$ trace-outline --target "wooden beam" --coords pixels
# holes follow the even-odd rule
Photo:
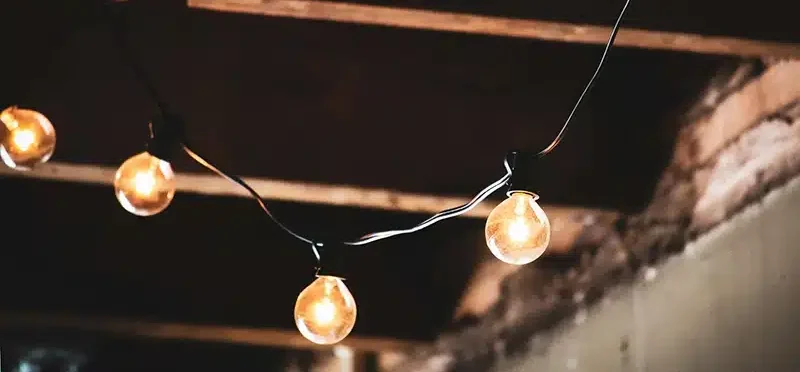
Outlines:
[[[329,21],[428,30],[544,40],[548,41],[593,44],[605,44],[611,31],[610,27],[535,20],[497,17],[426,10],[409,9],[322,1],[294,0],[187,0],[189,7],[209,10],[301,19]],[[711,54],[762,57],[800,58],[800,45],[795,44],[753,40],[739,38],[626,28],[622,27],[614,45],[626,47],[667,50]]]
[[[244,178],[264,199],[363,208],[413,213],[434,213],[469,202],[469,198],[453,197],[408,193],[384,189],[342,185],[332,185],[259,178]],[[51,162],[40,165],[31,171],[22,172],[0,167],[0,177],[17,177],[105,185],[112,185],[116,168],[94,165]],[[183,192],[221,196],[249,197],[248,193],[239,186],[213,174],[194,174],[181,172],[176,175],[177,189]],[[600,219],[607,220],[617,218],[618,213],[604,210],[545,205],[544,208],[551,220],[554,230],[570,229],[571,224]],[[497,203],[488,201],[480,204],[462,216],[485,219]]]
[[[69,316],[22,313],[0,313],[0,329],[31,331],[56,331],[102,333],[120,336],[154,338],[159,339],[225,343],[298,349],[327,350],[331,347],[314,344],[304,338],[296,331],[262,328],[254,328],[151,322],[113,318]],[[351,335],[338,344],[359,351],[374,352],[401,351],[428,345],[424,342],[382,338],[364,337]]]

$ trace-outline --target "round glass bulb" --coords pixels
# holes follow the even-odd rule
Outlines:
[[[313,343],[325,345],[337,343],[346,337],[351,331],[355,324],[357,311],[355,300],[341,278],[330,276],[317,276],[319,277],[300,293],[296,302],[294,313],[296,324],[301,334]]]
[[[0,113],[0,118],[5,128],[1,136],[0,149],[0,157],[5,165],[12,169],[23,170],[29,170],[37,164],[46,162],[52,155],[55,149],[56,137],[55,129],[49,120],[39,112],[10,106]]]
[[[547,248],[550,238],[550,223],[544,211],[536,202],[538,195],[522,192],[511,193],[510,197],[495,207],[488,217],[485,229],[486,241],[492,253],[500,260],[510,264],[522,265],[532,262],[541,256]]]
[[[123,163],[116,173],[114,181],[115,193],[119,202],[128,212],[141,216],[150,216],[158,213],[167,208],[174,196],[176,188],[173,171],[169,163],[151,155],[146,151],[130,158]]]

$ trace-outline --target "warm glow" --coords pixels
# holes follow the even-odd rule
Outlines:
[[[146,172],[140,172],[135,175],[134,179],[135,189],[135,193],[143,197],[150,196],[152,193],[156,183],[155,179],[151,171]]]
[[[321,325],[327,325],[334,321],[336,314],[336,309],[332,301],[329,298],[325,297],[313,305],[313,316],[315,322]]]
[[[298,297],[295,308],[295,320],[300,333],[309,340],[318,344],[334,344],[345,338],[351,331],[355,323],[357,310],[353,296],[340,278],[329,276],[320,276],[303,290]]]
[[[549,244],[550,236],[550,226],[548,218],[536,201],[537,197],[532,194],[522,192],[512,193],[509,198],[498,205],[490,214],[487,220],[485,231],[487,244],[494,255],[499,259],[509,264],[522,265],[532,262],[543,254]]]
[[[2,140],[0,144],[0,158],[8,167],[20,170],[28,170],[37,164],[45,162],[51,157],[55,148],[55,130],[47,118],[35,111],[10,107],[0,113],[0,122],[4,123],[0,130],[0,136]]]
[[[12,141],[16,148],[23,152],[30,150],[34,143],[36,139],[35,133],[30,130],[13,130],[12,133]]]
[[[143,152],[125,161],[116,173],[114,181],[115,193],[120,203],[127,211],[140,216],[148,216],[156,214],[167,208],[174,196],[176,187],[174,179],[174,174],[169,163],[151,155],[147,152]]]
[[[517,243],[523,243],[529,238],[530,234],[529,229],[522,217],[516,217],[513,222],[509,224],[507,233],[511,240]]]

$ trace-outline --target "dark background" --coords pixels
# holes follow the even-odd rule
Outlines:
[[[313,182],[385,187],[395,190],[469,196],[503,174],[502,157],[511,148],[541,149],[553,138],[595,67],[603,47],[249,16],[189,10],[179,1],[131,1],[113,5],[124,19],[136,57],[170,105],[188,120],[188,135],[197,149],[222,167],[240,175]],[[287,237],[266,219],[251,200],[179,194],[164,213],[145,220],[128,214],[117,204],[111,188],[4,178],[0,182],[3,199],[0,279],[4,284],[1,309],[88,315],[116,315],[141,319],[293,329],[292,310],[296,295],[313,279],[314,260],[309,248]],[[0,27],[3,43],[1,104],[34,108],[48,116],[59,132],[54,161],[115,166],[142,149],[154,105],[122,61],[95,1],[8,1]],[[669,158],[681,118],[702,93],[715,71],[736,61],[733,57],[615,48],[596,86],[575,118],[563,144],[546,160],[540,193],[543,203],[584,206],[634,212],[646,205],[659,174]],[[348,284],[360,308],[355,334],[429,341],[449,326],[454,307],[476,262],[484,255],[483,220],[457,218],[417,234],[350,250]],[[792,41],[800,40],[787,2],[761,2],[755,7],[714,0],[632,2],[626,26]],[[308,236],[340,240],[372,231],[414,224],[425,216],[274,202],[275,213]],[[622,3],[609,1],[494,2],[392,2],[391,5],[601,24],[612,23]],[[172,164],[177,172],[203,170],[182,157]]]

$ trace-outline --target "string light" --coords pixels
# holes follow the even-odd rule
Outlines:
[[[37,164],[46,162],[52,155],[55,149],[56,137],[55,129],[49,120],[42,114],[36,111],[18,108],[14,106],[5,109],[0,115],[0,121],[5,125],[1,136],[0,149],[0,157],[5,165],[15,170],[30,170]]]
[[[551,231],[549,221],[544,211],[536,202],[539,197],[534,193],[535,181],[531,173],[531,166],[558,146],[582,101],[593,85],[603,66],[609,51],[617,35],[621,22],[630,2],[626,1],[614,25],[597,67],[572,109],[555,139],[544,149],[534,156],[525,153],[510,152],[506,160],[506,167],[511,175],[508,190],[509,198],[494,208],[487,219],[485,230],[487,244],[495,257],[509,264],[521,265],[530,263],[541,256],[549,244]]]
[[[529,263],[540,257],[545,251],[549,243],[550,237],[550,223],[544,211],[536,202],[538,196],[534,194],[525,192],[514,192],[504,201],[494,208],[487,219],[485,230],[487,244],[495,257],[509,264],[522,265]]]
[[[130,158],[123,163],[115,174],[114,182],[115,194],[118,200],[125,210],[138,216],[150,216],[158,213],[167,208],[174,196],[176,188],[173,170],[169,163],[154,156],[147,152],[143,152]]]
[[[171,116],[163,115],[152,120],[149,125],[150,137],[146,145],[146,151],[133,156],[125,161],[116,172],[114,180],[115,195],[125,210],[139,216],[151,216],[161,212],[168,207],[174,197],[176,189],[175,175],[169,161],[182,146],[183,126],[179,119]]]
[[[344,283],[342,276],[325,271],[331,251],[322,251],[323,245],[294,231],[277,219],[257,192],[239,177],[225,172],[202,157],[189,146],[183,134],[183,123],[171,113],[133,60],[117,23],[112,21],[112,30],[123,56],[157,105],[161,115],[150,123],[150,139],[147,144],[147,150],[130,158],[122,164],[115,176],[114,185],[117,198],[127,211],[140,216],[151,216],[164,210],[174,198],[176,184],[169,159],[180,148],[195,161],[220,176],[243,187],[257,202],[264,213],[280,228],[300,241],[310,244],[313,252],[320,265],[316,279],[300,293],[296,301],[294,314],[297,327],[304,337],[317,344],[334,344],[345,338],[352,330],[355,324],[357,311],[354,298]],[[532,166],[559,144],[571,120],[599,73],[617,34],[621,20],[631,0],[626,0],[612,31],[596,70],[578,99],[555,139],[544,150],[533,156],[524,152],[510,152],[505,161],[506,174],[480,192],[466,204],[440,212],[411,228],[371,233],[353,241],[343,242],[341,246],[363,245],[398,235],[417,232],[440,221],[466,213],[504,185],[508,186],[508,199],[499,204],[488,216],[485,230],[487,243],[494,256],[505,262],[518,265],[530,263],[542,255],[550,241],[550,225],[546,214],[537,203]],[[52,154],[55,143],[55,133],[49,121],[42,115],[34,111],[9,108],[0,117],[8,131],[3,137],[0,153],[8,166],[18,169],[27,169],[34,164],[46,161]]]
[[[352,330],[355,324],[357,312],[355,300],[341,278],[330,276],[320,275],[314,281],[299,294],[295,306],[294,315],[297,328],[303,336],[314,343],[323,345],[334,344],[345,338]]]

